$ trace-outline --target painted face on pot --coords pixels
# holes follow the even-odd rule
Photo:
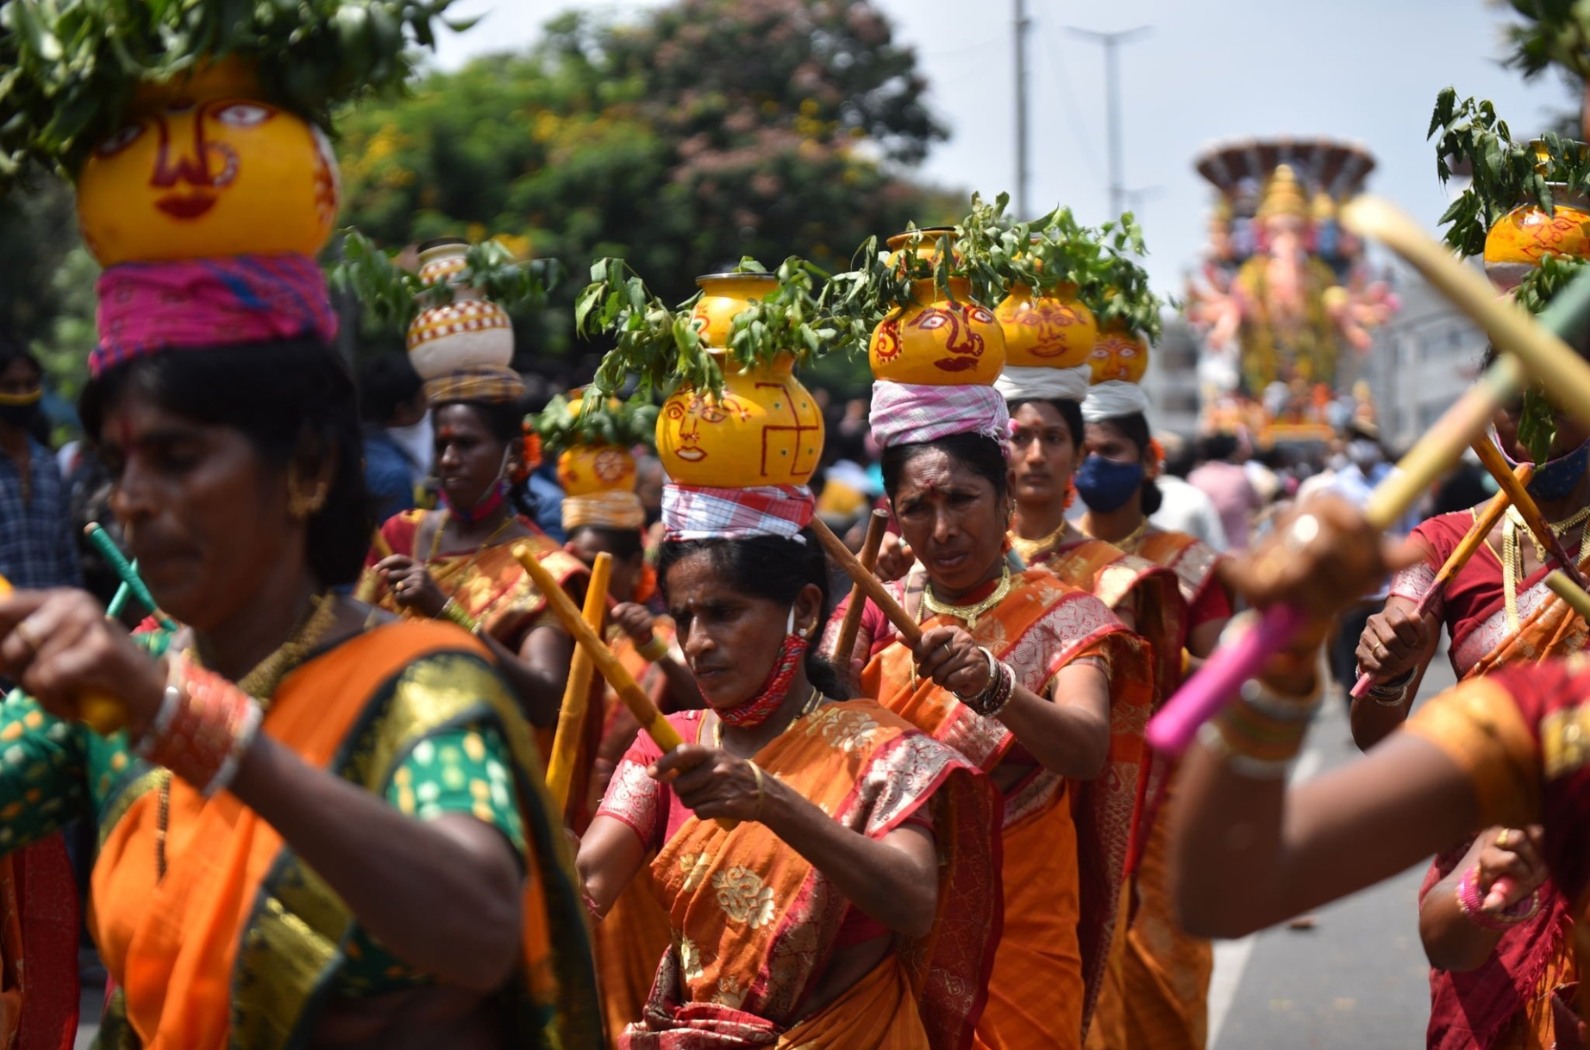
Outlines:
[[[78,211],[86,242],[101,264],[239,254],[245,245],[252,254],[317,253],[329,236],[341,195],[335,162],[325,135],[295,115],[261,101],[236,96],[198,101],[177,98],[151,107],[95,146],[78,177]]]
[[[1142,379],[1148,365],[1148,348],[1142,341],[1124,333],[1107,331],[1100,333],[1089,356],[1089,363],[1092,369],[1092,381],[1096,383],[1111,380],[1119,380],[1136,383]]]

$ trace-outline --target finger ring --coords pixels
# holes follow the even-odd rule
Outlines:
[[[30,657],[36,655],[40,647],[41,642],[28,620],[24,619],[13,628],[12,633],[20,639],[28,648]]]
[[[1288,530],[1284,539],[1284,545],[1287,549],[1295,551],[1301,550],[1316,539],[1320,531],[1320,524],[1318,518],[1312,514],[1304,514],[1295,520]]]
[[[1388,655],[1388,651],[1384,644],[1376,642],[1375,651],[1377,656],[1383,659]]]
[[[1497,848],[1504,849],[1509,849],[1508,844],[1510,840],[1511,830],[1503,828],[1498,834],[1494,843]]]

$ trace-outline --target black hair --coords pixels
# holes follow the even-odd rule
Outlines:
[[[892,502],[897,492],[903,470],[916,457],[930,450],[941,451],[989,482],[994,487],[996,503],[1003,504],[1007,496],[1009,464],[1000,445],[990,437],[975,433],[959,433],[931,441],[892,446],[882,451],[881,466],[885,490]]]
[[[1148,449],[1152,439],[1151,431],[1145,416],[1138,411],[1128,414],[1099,421],[1117,428],[1123,436],[1138,448],[1140,456]],[[1140,506],[1144,516],[1152,516],[1162,505],[1163,497],[1155,481],[1145,477],[1140,489]]]
[[[368,358],[360,368],[358,379],[360,414],[365,421],[379,425],[386,424],[399,407],[413,401],[421,389],[423,382],[404,353],[381,353]]]
[[[517,402],[451,401],[432,405],[433,413],[437,413],[453,405],[461,405],[475,413],[490,434],[498,440],[511,445],[517,443],[522,438],[524,413]]]
[[[324,505],[307,520],[306,553],[311,570],[322,587],[354,583],[362,569],[373,525],[362,470],[362,446],[353,380],[343,362],[327,345],[311,338],[159,352],[120,363],[86,384],[79,408],[87,435],[97,444],[107,410],[133,389],[149,397],[164,410],[204,424],[225,426],[240,430],[266,464],[284,469],[301,455],[330,454],[335,473]]]
[[[1040,403],[1050,405],[1060,414],[1070,433],[1074,448],[1080,450],[1084,444],[1085,429],[1081,406],[1078,402],[1062,398],[1022,398],[1007,402],[1008,412],[1012,417],[1021,406],[1030,403]]]
[[[830,575],[820,542],[809,527],[801,532],[804,542],[773,536],[673,541],[665,541],[660,547],[657,566],[659,586],[666,601],[668,573],[672,566],[695,553],[705,553],[726,589],[786,606],[791,605],[807,584],[818,587],[821,594],[817,634],[831,612]],[[819,654],[815,636],[805,656],[806,677],[825,695],[835,699],[849,699],[849,691],[831,664]]]
[[[1235,435],[1227,433],[1213,433],[1201,437],[1198,442],[1199,458],[1205,461],[1226,461],[1237,451],[1239,444]]]
[[[644,545],[642,533],[637,528],[620,528],[592,525],[578,525],[566,530],[569,540],[584,532],[592,533],[602,544],[604,549],[611,553],[615,559],[628,560],[644,553]]]
[[[43,367],[38,359],[23,343],[6,338],[0,337],[0,371],[4,371],[15,361],[19,360],[24,361],[32,368],[41,381],[45,374]]]

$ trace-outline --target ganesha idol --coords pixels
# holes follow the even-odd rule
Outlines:
[[[893,309],[874,329],[869,345],[869,362],[874,378],[906,384],[935,385],[991,385],[1006,365],[1005,335],[993,312],[972,298],[969,279],[951,276],[948,280],[946,296],[931,278],[911,281],[911,304]],[[953,251],[953,230],[939,228],[922,230],[922,243],[914,250],[917,257],[935,266],[942,252]],[[891,262],[900,267],[906,262],[902,255],[913,235],[901,234],[890,238]]]
[[[265,100],[250,64],[232,57],[200,68],[189,76],[167,84],[148,84],[137,87],[124,125],[94,147],[77,176],[77,211],[85,242],[101,265],[251,254],[317,254],[332,233],[340,192],[338,172],[328,139],[315,125]]]

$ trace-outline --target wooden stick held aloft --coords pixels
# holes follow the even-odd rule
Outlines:
[[[819,518],[812,518],[811,527],[831,559],[839,565],[870,600],[882,610],[908,646],[915,646],[923,634],[920,627],[870,570],[866,569],[837,535]]]
[[[1428,613],[1443,593],[1447,584],[1479,549],[1493,528],[1498,524],[1511,502],[1507,492],[1504,488],[1492,498],[1460,542],[1440,568],[1434,580],[1420,597],[1412,615],[1416,621]],[[1350,691],[1351,698],[1357,699],[1365,695],[1377,680],[1372,674],[1363,673]],[[1518,466],[1510,475],[1526,485],[1533,474],[1533,465],[1525,463]]]
[[[547,787],[557,813],[566,813],[572,781],[589,700],[594,667],[591,655],[584,647],[576,647],[560,709],[546,775]],[[613,560],[611,554],[606,551],[599,553],[592,569],[583,607],[583,620],[595,631],[600,632],[604,620]]]
[[[848,667],[855,644],[865,606],[866,597],[860,584],[853,584],[850,594],[848,606],[830,656],[832,661],[845,661],[841,666]],[[889,514],[881,509],[875,509],[870,514],[859,560],[861,567],[871,575],[874,571],[880,547],[887,530]]]
[[[1547,576],[1546,585],[1580,615],[1590,622],[1590,595],[1558,569]]]

